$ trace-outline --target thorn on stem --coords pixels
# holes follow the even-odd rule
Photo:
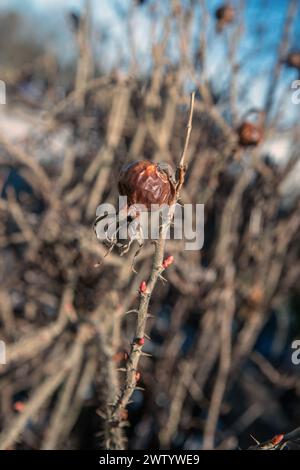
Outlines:
[[[124,313],[124,315],[126,315],[132,313],[138,314],[139,313],[138,310],[134,309],[133,310],[129,310]]]
[[[143,351],[141,351],[141,354],[142,356],[153,357],[153,355],[145,352]]]
[[[158,279],[162,281],[164,283],[168,282],[167,281],[167,279],[166,279],[160,274],[158,277]]]
[[[260,443],[254,436],[250,434],[250,436],[258,446]]]

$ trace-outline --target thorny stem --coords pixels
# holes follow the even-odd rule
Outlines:
[[[147,289],[144,293],[140,293],[140,296],[137,319],[137,323],[135,333],[135,337],[140,338],[144,338],[149,303],[154,288],[158,279],[164,268],[162,267],[165,245],[165,238],[161,235],[156,243],[155,252],[151,273],[147,285]],[[139,361],[142,351],[142,347],[133,342],[126,366],[126,376],[124,385],[121,394],[113,408],[112,419],[118,421],[118,415],[120,410],[126,407],[136,386],[136,374]]]
[[[137,312],[137,322],[135,332],[135,338],[144,338],[148,313],[148,309],[152,293],[159,278],[164,270],[163,264],[167,229],[173,217],[173,213],[170,206],[168,226],[160,227],[159,239],[155,243],[155,252],[151,272],[147,284],[147,288],[145,292],[140,292],[139,305]],[[119,396],[116,401],[111,407],[108,419],[108,425],[118,429],[122,422],[122,412],[127,406],[134,391],[137,386],[137,378],[136,374],[140,358],[143,353],[142,350],[143,346],[133,342],[126,365],[125,380]],[[192,128],[192,122],[195,92],[191,93],[189,116],[185,143],[178,169],[179,176],[176,195],[176,199],[178,200],[180,190],[184,181],[184,177],[186,165],[185,163],[187,150]]]

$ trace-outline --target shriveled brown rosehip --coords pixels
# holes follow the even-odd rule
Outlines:
[[[167,164],[158,164],[146,160],[134,162],[124,167],[121,171],[118,186],[120,195],[128,197],[128,206],[135,205],[144,205],[147,209],[151,209],[151,204],[163,205],[164,204],[171,205],[175,200],[175,195],[176,191],[172,168]]]
[[[300,51],[296,51],[298,52],[293,52],[289,53],[286,59],[286,63],[291,67],[293,67],[299,70],[300,70]]]
[[[229,4],[224,4],[217,9],[215,13],[215,16],[217,20],[217,27],[218,31],[222,31],[223,27],[226,25],[230,24],[234,21],[235,17],[235,11],[233,7]]]
[[[261,141],[263,136],[263,131],[261,127],[257,125],[247,121],[246,121],[242,123],[238,129],[239,143],[242,146],[254,146],[258,145]]]

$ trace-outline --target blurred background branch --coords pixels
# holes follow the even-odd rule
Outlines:
[[[158,448],[175,449],[250,448],[252,435],[263,444],[270,436],[285,435],[299,427],[299,365],[292,363],[292,341],[300,337],[299,306],[299,246],[300,210],[299,171],[299,105],[293,103],[291,83],[299,77],[300,65],[299,37],[300,17],[298,1],[236,1],[229,3],[190,0],[159,2],[155,0],[131,1],[76,2],[69,1],[56,9],[49,6],[24,11],[16,0],[14,8],[5,1],[0,10],[0,35],[6,38],[0,60],[0,79],[6,81],[7,105],[0,105],[0,281],[0,337],[7,345],[7,365],[0,365],[0,448],[21,449],[123,447],[126,438],[128,447],[138,449]],[[108,429],[106,420],[128,379],[128,359],[134,340],[144,338],[144,323],[135,324],[141,285],[151,271],[155,247],[148,241],[136,260],[136,274],[131,270],[134,250],[121,257],[116,250],[104,259],[107,248],[96,240],[91,226],[100,202],[116,203],[119,170],[125,163],[142,159],[168,163],[175,169],[184,144],[190,92],[195,91],[193,126],[188,149],[188,167],[181,193],[181,203],[205,204],[205,237],[203,249],[189,252],[179,240],[166,241],[165,257],[174,256],[174,263],[165,272],[168,283],[157,283],[149,304],[146,337],[139,363],[138,389],[126,396],[127,410],[118,408],[118,417]]]

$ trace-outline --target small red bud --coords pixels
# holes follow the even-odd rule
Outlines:
[[[136,382],[138,382],[140,380],[141,376],[140,372],[136,372],[135,377]]]
[[[20,401],[18,401],[14,403],[14,410],[18,412],[20,412],[24,411],[25,406],[24,402]]]
[[[128,359],[128,355],[126,351],[118,351],[118,352],[114,354],[113,359],[113,361],[118,363],[119,362],[126,361]]]
[[[147,289],[147,285],[145,281],[142,281],[140,285],[139,292],[141,293],[145,293],[146,289]]]
[[[277,445],[278,444],[283,440],[284,436],[283,434],[278,434],[280,435],[277,435],[273,437],[271,442],[272,442],[273,445]]]
[[[120,412],[120,417],[122,421],[126,421],[128,418],[128,411],[126,409],[122,409]]]
[[[135,339],[135,343],[139,345],[139,346],[143,346],[145,342],[145,340],[142,336],[142,338],[137,338]]]
[[[162,265],[164,269],[168,268],[174,261],[174,255],[173,257],[172,255],[168,257],[164,260]]]

